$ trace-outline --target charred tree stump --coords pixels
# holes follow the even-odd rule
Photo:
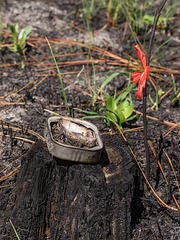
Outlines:
[[[53,157],[49,153],[47,149],[46,144],[40,141],[34,144],[22,161],[22,164],[11,200],[12,204],[11,218],[21,239],[32,240],[44,239],[59,240],[78,240],[76,239],[85,240],[109,240],[130,239],[132,218],[132,208],[134,195],[136,172],[136,166],[131,157],[125,144],[121,141],[119,136],[109,136],[103,139],[105,145],[105,149],[102,154],[101,163],[94,165],[89,165],[75,163],[64,161],[60,163]],[[10,236],[14,236],[13,230]]]

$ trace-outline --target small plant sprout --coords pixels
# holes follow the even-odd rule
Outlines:
[[[106,108],[102,108],[102,111],[103,109],[105,113],[107,118],[107,124],[110,125],[110,121],[111,122],[115,121],[119,126],[122,131],[122,125],[138,117],[140,115],[132,115],[134,110],[134,108],[132,102],[130,98],[127,98],[127,95],[130,94],[131,91],[134,86],[134,84],[132,84],[128,89],[117,97],[108,95],[106,99]]]
[[[11,25],[10,28],[12,34],[13,42],[14,43],[13,47],[10,47],[11,50],[16,53],[17,52],[20,54],[18,55],[23,55],[26,51],[27,50],[26,46],[26,42],[29,38],[31,34],[32,30],[32,27],[31,26],[27,26],[22,29],[19,34],[18,36],[19,28],[18,24],[14,25],[16,26]]]
[[[118,125],[122,132],[123,130],[122,125],[138,117],[140,115],[133,115],[134,108],[132,103],[131,96],[131,92],[134,88],[136,84],[136,83],[131,84],[126,90],[117,96],[114,93],[114,96],[110,96],[108,93],[105,99],[103,95],[102,97],[102,91],[107,84],[115,77],[119,75],[120,73],[116,72],[109,76],[102,84],[99,89],[98,95],[98,97],[100,92],[101,94],[101,99],[103,99],[103,101],[98,101],[98,113],[96,108],[94,111],[87,111],[80,109],[76,109],[90,116],[86,116],[82,118],[84,119],[103,118],[109,127],[111,122]]]

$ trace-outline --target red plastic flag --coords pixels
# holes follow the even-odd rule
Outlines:
[[[144,71],[138,71],[131,74],[132,78],[133,78],[132,82],[134,83],[139,81],[137,96],[138,99],[142,98],[143,91],[143,87],[144,88],[146,87],[146,83],[148,78],[150,67],[151,66],[147,66],[146,56],[142,50],[141,50],[139,45],[138,44],[134,46],[136,49],[139,57],[142,63]]]

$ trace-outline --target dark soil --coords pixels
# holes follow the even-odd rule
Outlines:
[[[9,25],[18,23],[20,28],[30,24],[33,28],[33,37],[38,37],[42,39],[28,46],[26,59],[29,63],[33,62],[37,64],[30,64],[23,69],[21,67],[21,62],[25,58],[10,51],[5,45],[0,52],[0,117],[1,121],[0,132],[0,192],[1,196],[0,205],[0,238],[5,240],[11,227],[9,222],[3,222],[10,215],[6,211],[21,163],[21,156],[27,152],[38,139],[39,135],[43,136],[44,128],[47,117],[51,115],[46,109],[67,116],[82,117],[80,113],[72,108],[70,113],[61,106],[65,104],[58,77],[53,75],[50,70],[42,70],[43,66],[39,65],[37,61],[42,61],[46,62],[44,58],[51,56],[49,49],[44,37],[77,41],[87,38],[88,34],[72,26],[74,14],[65,20],[66,15],[76,9],[77,5],[75,1],[67,0],[59,1],[37,0],[39,1],[6,0],[1,3],[0,15],[3,23]],[[180,142],[179,138],[180,132],[180,126],[176,127],[164,138],[159,141],[160,136],[166,133],[171,126],[164,122],[179,124],[180,119],[179,102],[171,103],[176,94],[172,91],[160,101],[158,111],[154,110],[150,101],[147,101],[147,115],[159,119],[159,122],[148,118],[148,139],[152,142],[165,173],[166,178],[169,184],[166,184],[157,164],[157,160],[150,148],[151,164],[151,175],[150,182],[162,200],[172,207],[177,208],[173,200],[173,194],[180,205],[180,195],[175,178],[166,156],[162,153],[161,146],[165,150],[171,160],[178,179],[180,183]],[[131,224],[132,228],[132,239],[151,239],[176,240],[180,239],[180,213],[163,207],[154,196],[142,179],[142,191],[133,202],[132,213],[134,220]],[[180,42],[179,20],[180,16],[178,12],[166,32],[157,30],[152,52],[156,51],[160,45],[171,37],[169,42],[156,52],[157,56],[162,56],[157,63],[161,66],[179,70],[180,51],[178,47]],[[128,27],[124,40],[121,42],[126,19],[122,17],[116,28],[107,28],[102,31],[91,40],[86,40],[104,49],[108,48],[108,50],[122,57],[128,54],[137,59],[137,54],[133,48],[135,42]],[[84,72],[77,76],[81,71],[84,64],[79,65],[67,65],[61,68],[61,72],[65,78],[75,84],[80,88],[89,93],[89,87]],[[80,106],[89,111],[93,109],[91,105],[92,99],[68,83],[64,81],[68,104]],[[129,144],[137,155],[138,160],[143,170],[146,171],[146,164],[144,151],[140,151],[144,144],[142,131],[125,131],[125,135]],[[59,57],[58,61],[67,61],[88,60],[87,49],[77,46],[54,44],[53,49],[56,55],[61,54],[82,52],[78,55]],[[107,87],[107,92],[113,96],[115,90],[120,91],[127,86],[129,78],[125,75],[118,75]],[[114,70],[107,70],[107,63],[100,67],[95,67],[96,77],[96,85],[98,86],[102,83],[106,76],[110,76]],[[97,31],[107,23],[106,14],[103,9],[92,20],[92,30]],[[102,134],[117,131],[113,125],[109,127],[101,120],[92,120]],[[142,101],[137,99],[136,92],[132,92],[132,97],[135,110],[142,112]],[[147,50],[149,35],[144,34],[146,30],[142,29],[138,37]],[[125,130],[144,125],[141,116],[137,121],[124,127]],[[159,81],[159,85],[163,91],[167,92],[172,86],[169,82]],[[2,37],[5,44],[12,43],[12,39],[7,36],[8,27]],[[75,21],[77,26],[87,30],[81,17]],[[152,86],[148,83],[148,92],[154,100],[156,95]],[[90,80],[93,86],[93,71],[89,66]],[[180,87],[179,75],[175,75],[176,82]],[[12,176],[8,179],[4,178],[10,171]],[[91,52],[93,58],[97,59],[98,54]],[[13,94],[13,91],[23,88],[28,83],[27,87]],[[167,79],[171,79],[170,74],[164,74]],[[39,84],[43,78],[45,74],[50,74]],[[116,71],[125,71],[119,67]],[[66,72],[76,72],[74,75]],[[152,61],[158,60],[153,56]],[[32,60],[31,55],[36,61]],[[18,101],[21,96],[22,100]]]

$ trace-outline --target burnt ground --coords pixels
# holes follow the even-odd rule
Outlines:
[[[19,172],[20,157],[27,152],[38,138],[37,134],[43,135],[45,120],[50,114],[46,109],[65,115],[83,116],[78,112],[71,109],[71,114],[64,108],[60,107],[64,102],[58,77],[52,75],[50,70],[42,71],[42,65],[35,60],[46,62],[45,57],[51,56],[45,37],[49,39],[63,39],[77,41],[87,38],[88,34],[72,26],[74,14],[65,19],[68,13],[76,9],[77,4],[71,0],[55,1],[40,0],[36,1],[9,1],[2,1],[0,12],[2,22],[8,25],[18,23],[20,28],[29,25],[33,26],[32,37],[36,38],[36,42],[30,41],[27,51],[29,55],[26,56],[29,65],[22,69],[20,64],[23,57],[11,52],[5,45],[0,52],[0,116],[1,120],[0,134],[0,167],[1,187],[0,215],[5,217],[9,198],[16,180],[16,175],[11,171]],[[180,216],[178,212],[162,207],[144,183],[143,195],[137,199],[137,206],[141,205],[141,209],[137,208],[137,213],[133,207],[132,215],[138,215],[136,221],[132,223],[132,239],[180,239]],[[157,139],[173,125],[164,124],[163,121],[176,124],[180,121],[179,102],[171,103],[176,94],[172,91],[160,102],[158,111],[154,110],[150,101],[147,101],[147,115],[160,120],[160,122],[148,119],[148,139],[153,142],[155,149],[158,153]],[[107,27],[92,40],[85,40],[85,43],[94,44],[104,49],[108,46],[108,50],[124,58],[126,53],[137,59],[137,55],[133,47],[135,43],[128,27],[124,40],[121,42],[126,19],[122,16],[117,28]],[[156,64],[173,69],[178,71],[180,52],[178,48],[180,40],[180,34],[178,22],[179,18],[178,13],[166,32],[157,30],[153,50],[154,51],[163,43],[171,37],[170,41],[157,52],[157,56],[162,56]],[[180,194],[172,171],[166,158],[163,153],[161,161],[168,183],[167,187],[157,166],[157,161],[154,157],[151,150],[151,177],[150,182],[154,187],[161,198],[170,206],[176,208],[172,197],[172,193],[180,204]],[[163,139],[163,147],[171,160],[179,180],[180,170],[179,147],[180,143],[179,136],[180,128],[176,127]],[[60,54],[81,52],[81,54],[61,57],[58,61],[88,60],[87,52],[88,50],[76,45],[60,44],[55,43],[51,45],[56,55]],[[87,80],[83,70],[79,77],[77,75],[82,69],[82,65],[64,66],[60,71],[65,74],[65,78],[72,82],[85,91],[89,92]],[[85,104],[84,109],[92,109],[89,105],[92,101],[90,97],[64,81],[68,104],[79,105]],[[137,152],[143,147],[143,131],[128,131],[125,135],[145,172],[145,159],[144,152]],[[112,95],[115,90],[119,91],[127,86],[128,79],[127,75],[118,75],[107,87],[107,92]],[[106,15],[103,10],[93,18],[91,25],[94,32],[100,29],[106,24]],[[113,70],[106,69],[106,63],[101,67],[95,67],[97,85],[104,81],[104,77],[112,74]],[[142,112],[142,102],[136,99],[136,92],[132,92],[132,97],[135,109]],[[101,133],[108,132],[109,129],[102,120],[96,120],[95,122]],[[137,121],[124,127],[125,130],[135,127],[143,126],[142,116]],[[2,35],[4,45],[12,43],[9,37],[7,27]],[[159,81],[159,85],[166,93],[172,86],[169,82]],[[145,37],[145,31],[143,28],[139,35],[139,40],[145,43],[146,49],[149,36]],[[76,26],[88,30],[80,17],[76,22]],[[1,231],[4,222],[2,217],[0,221],[0,233],[1,239],[5,239],[5,232]],[[155,100],[155,90],[148,84],[148,91]],[[27,87],[13,94],[13,91],[20,89],[30,82]],[[46,74],[50,74],[41,83],[36,86]],[[2,178],[11,172],[12,177],[6,179]],[[98,55],[92,51],[92,58],[97,59]],[[90,66],[90,78],[93,84],[92,70]],[[179,76],[175,75],[176,82],[180,85]],[[172,77],[165,72],[165,76],[169,81]],[[16,104],[9,104],[17,101],[23,95],[25,96]],[[114,71],[125,71],[119,67]],[[109,126],[112,131],[116,130],[113,126]],[[7,228],[12,227],[7,222]],[[76,72],[74,75],[67,72]],[[12,163],[7,169],[2,170]]]

